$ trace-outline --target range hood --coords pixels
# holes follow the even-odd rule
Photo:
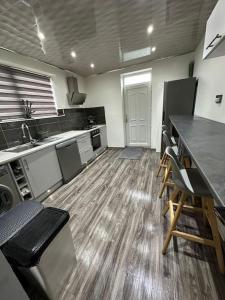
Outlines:
[[[78,85],[77,78],[73,77],[67,77],[68,92],[67,96],[68,100],[68,103],[71,105],[79,105],[84,103],[86,98],[86,94],[84,93],[79,93],[78,89]]]

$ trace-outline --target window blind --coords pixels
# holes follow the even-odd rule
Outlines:
[[[57,115],[51,82],[51,80],[49,77],[15,69],[10,67],[0,66],[0,120],[24,118],[24,111],[22,103],[22,99],[27,100],[32,102],[32,109],[35,112],[31,115],[34,117],[52,116]]]

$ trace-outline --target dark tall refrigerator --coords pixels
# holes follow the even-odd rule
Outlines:
[[[169,115],[193,115],[194,111],[196,94],[197,88],[197,79],[193,77],[188,78],[179,80],[164,82],[163,110],[163,124],[166,124],[170,129],[170,124]],[[163,153],[165,149],[165,146],[162,139],[161,149],[161,153]],[[174,132],[174,129],[171,129],[174,136],[176,136],[176,132]]]

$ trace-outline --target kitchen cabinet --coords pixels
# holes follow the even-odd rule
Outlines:
[[[82,164],[84,164],[91,160],[93,157],[93,151],[90,147],[89,149],[84,149],[80,154]]]
[[[216,5],[209,18],[207,22],[206,29],[203,54],[203,59],[211,58],[215,57],[224,56],[225,54],[225,4],[225,0],[219,0]]]
[[[21,159],[26,175],[31,187],[33,194],[36,199],[40,196],[45,193],[62,180],[62,176],[55,148],[55,146],[53,146],[36,152],[26,156]]]
[[[86,164],[88,161],[92,159],[94,155],[92,146],[91,142],[90,133],[89,133],[82,135],[83,136],[77,138],[77,142],[79,151],[82,164]]]
[[[107,130],[106,126],[102,126],[104,127],[100,127],[100,132],[101,144],[101,148],[106,148],[108,146],[107,135]]]

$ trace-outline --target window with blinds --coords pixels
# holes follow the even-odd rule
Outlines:
[[[24,110],[22,100],[27,100],[32,102],[32,110],[34,110],[32,117],[56,116],[57,112],[53,95],[51,80],[49,77],[45,76],[15,69],[10,67],[0,66],[0,120],[13,119],[24,118]]]

